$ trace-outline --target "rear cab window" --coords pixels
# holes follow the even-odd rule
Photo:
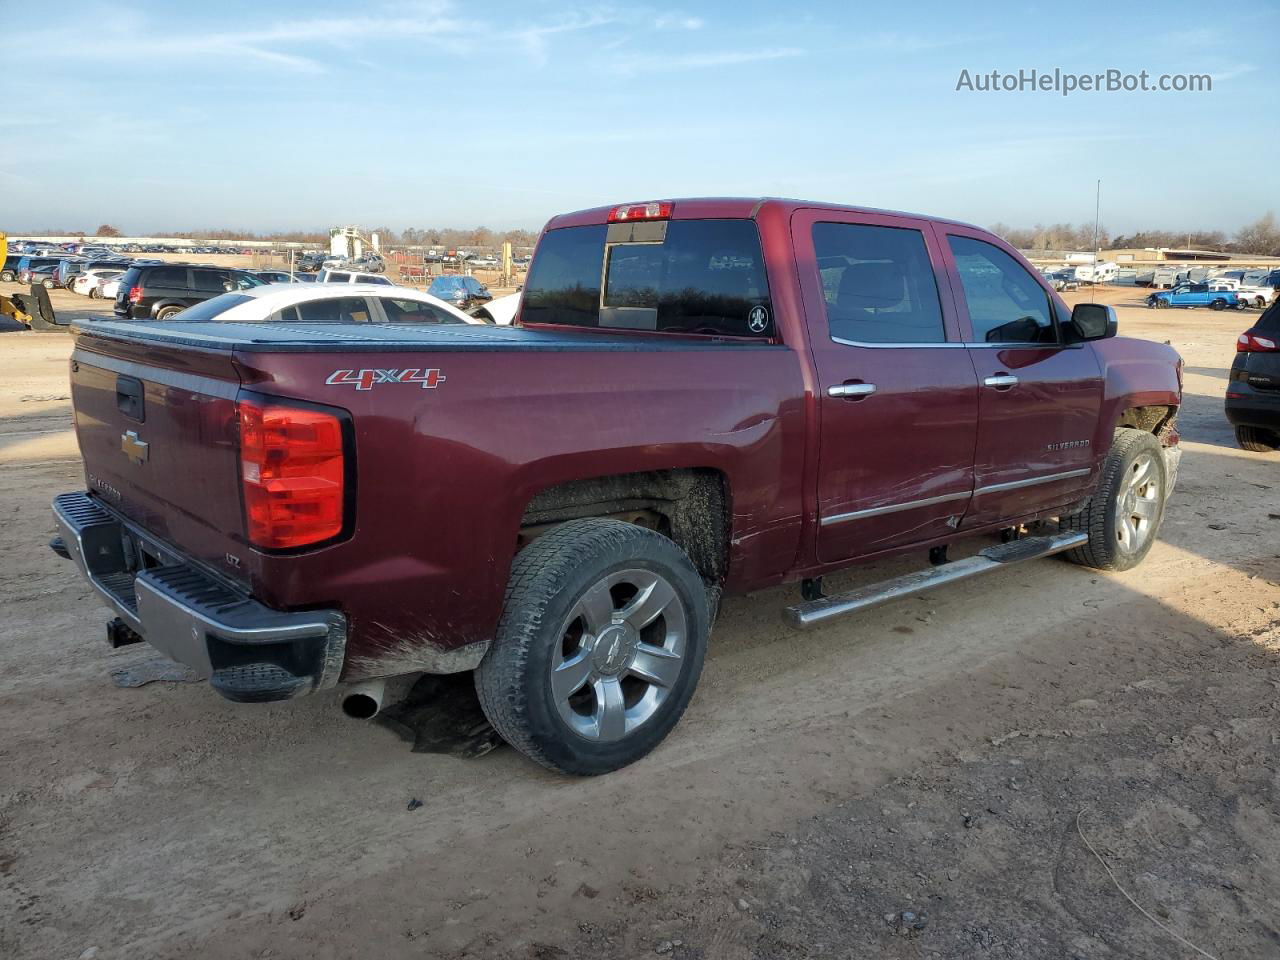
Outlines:
[[[635,330],[760,339],[774,337],[773,312],[756,222],[745,219],[708,220],[657,220],[558,228],[546,232],[540,242],[522,298],[522,322],[622,330]]]

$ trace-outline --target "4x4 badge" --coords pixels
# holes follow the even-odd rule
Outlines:
[[[385,369],[335,370],[325,381],[326,385],[354,385],[357,391],[369,391],[375,384],[390,383],[411,383],[420,384],[423,389],[433,389],[447,379],[438,368],[409,368],[405,369]]]
[[[141,440],[135,431],[130,430],[121,435],[121,448],[130,461],[140,466],[149,459],[149,443]]]

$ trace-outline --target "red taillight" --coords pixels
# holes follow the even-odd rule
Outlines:
[[[252,545],[270,549],[287,549],[319,543],[339,535],[344,526],[345,462],[342,423],[336,415],[315,410],[242,401],[238,405],[240,432],[240,456],[247,535]]]
[[[1276,337],[1260,335],[1251,331],[1239,335],[1236,346],[1237,352],[1271,352],[1280,351],[1280,341]]]
[[[137,304],[142,300],[143,294],[143,287],[135,285],[130,288],[128,294],[128,301],[133,304]]]
[[[608,223],[648,220],[670,219],[673,207],[672,202],[650,202],[646,203],[624,205],[612,209],[608,216]]]

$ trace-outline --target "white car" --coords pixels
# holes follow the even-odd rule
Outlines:
[[[383,275],[325,268],[317,277],[317,282],[324,283],[371,284],[390,286],[394,285],[392,280]]]
[[[482,305],[471,309],[472,316],[497,325],[508,326],[512,325],[519,308],[521,297],[521,293],[516,293],[493,299]]]
[[[216,321],[220,323],[338,323],[467,324],[480,325],[486,322],[470,316],[434,296],[412,288],[378,284],[354,284],[338,287],[321,284],[266,284],[229,292],[194,305],[173,315],[173,321]]]
[[[98,287],[98,298],[113,301],[116,297],[120,283],[124,277],[124,273],[119,274],[121,275],[104,280]]]
[[[102,294],[101,289],[104,283],[119,277],[125,272],[125,268],[115,268],[99,267],[92,268],[77,276],[72,285],[72,292],[94,298],[100,298]]]
[[[1217,277],[1208,281],[1209,289],[1231,291],[1237,294],[1239,302],[1247,306],[1254,306],[1262,310],[1276,299],[1276,292],[1274,288],[1267,286],[1244,284],[1237,280],[1225,277]]]

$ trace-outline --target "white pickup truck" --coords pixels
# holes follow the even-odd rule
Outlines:
[[[1234,279],[1219,276],[1208,281],[1210,290],[1225,290],[1235,292],[1239,303],[1245,306],[1254,306],[1260,309],[1264,309],[1277,298],[1275,289],[1269,286],[1246,284]]]

